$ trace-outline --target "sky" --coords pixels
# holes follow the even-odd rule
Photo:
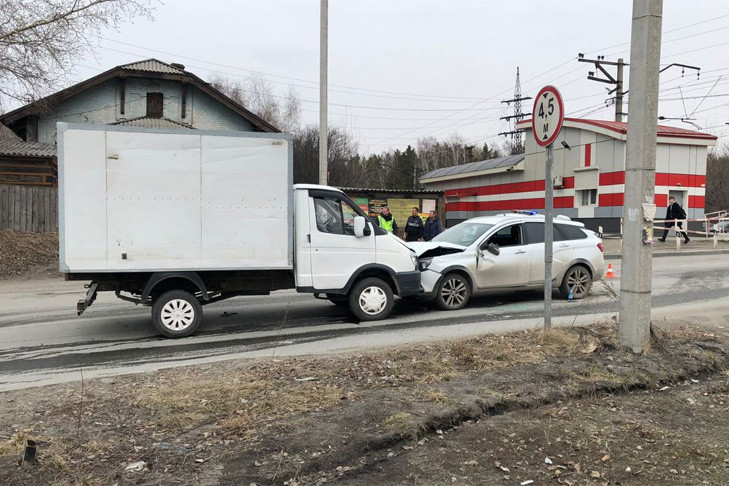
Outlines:
[[[329,125],[345,128],[358,142],[361,153],[376,153],[390,149],[403,149],[423,136],[444,139],[457,136],[474,145],[502,143],[509,125],[498,118],[513,114],[513,107],[500,102],[512,98],[518,66],[523,96],[534,96],[543,85],[554,84],[564,97],[566,116],[613,120],[614,106],[605,105],[608,85],[585,79],[594,66],[576,61],[578,53],[613,61],[622,56],[629,63],[632,2],[625,0],[440,0],[329,0]],[[97,50],[75,64],[69,85],[119,65],[153,57],[166,62],[178,62],[205,80],[216,76],[244,82],[253,72],[267,80],[282,97],[292,85],[302,102],[302,122],[318,124],[319,34],[319,0],[167,0],[157,5],[153,21],[138,19],[104,35]],[[722,137],[720,143],[729,142],[729,2],[722,0],[664,0],[661,64],[681,63],[701,67],[701,75],[673,67],[660,74],[659,115],[671,118],[691,118],[702,130]],[[692,129],[697,127],[675,119],[660,123]],[[523,111],[530,112],[532,101],[525,101]]]

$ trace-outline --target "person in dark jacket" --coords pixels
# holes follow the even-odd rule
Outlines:
[[[419,207],[413,207],[412,211],[412,215],[408,218],[404,232],[403,237],[404,241],[417,241],[421,240],[423,236],[424,224],[422,219],[419,214]]]
[[[665,225],[666,229],[664,231],[663,237],[658,240],[665,243],[670,228],[674,226],[674,220],[681,220],[686,218],[686,214],[682,207],[677,203],[674,196],[670,196],[665,219],[666,219]],[[684,243],[688,243],[690,239],[688,235],[685,231],[682,231],[682,222],[680,221],[676,223],[678,227],[677,233],[684,236]]]
[[[443,227],[442,223],[436,214],[435,210],[431,210],[429,216],[426,220],[424,225],[423,240],[426,241],[431,241],[434,237],[443,232]]]

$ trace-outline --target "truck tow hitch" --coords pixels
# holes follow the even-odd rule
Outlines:
[[[97,295],[97,290],[98,284],[93,282],[84,286],[88,289],[86,295],[85,299],[82,299],[77,302],[77,312],[79,317],[96,299]]]

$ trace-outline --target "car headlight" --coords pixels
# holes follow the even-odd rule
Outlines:
[[[419,261],[419,267],[418,267],[420,271],[424,271],[428,268],[432,261],[432,259],[425,259]]]

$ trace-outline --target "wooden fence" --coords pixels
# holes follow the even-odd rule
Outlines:
[[[58,232],[58,188],[53,186],[36,186],[0,184],[0,230],[7,229],[18,231],[41,232]]]

